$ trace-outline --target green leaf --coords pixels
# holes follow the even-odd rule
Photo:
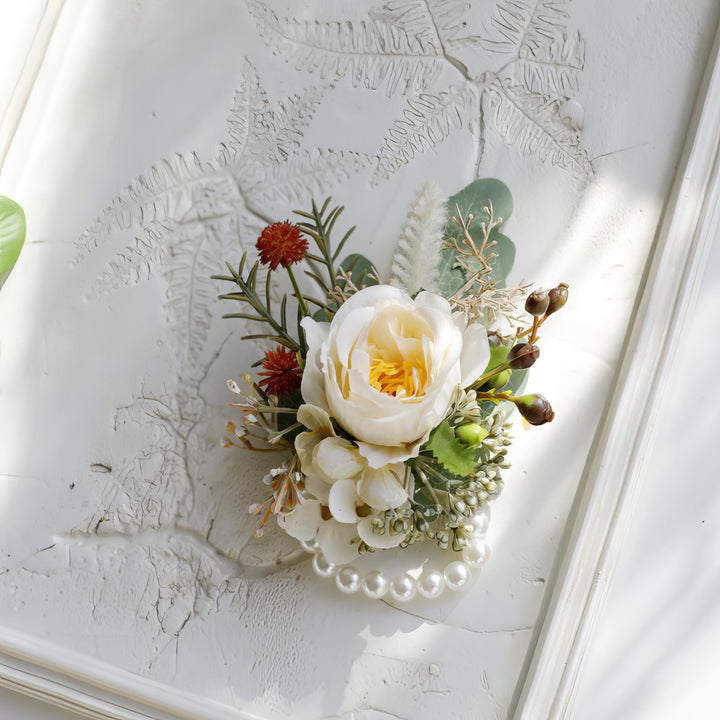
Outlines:
[[[496,255],[489,262],[494,282],[498,287],[503,285],[513,265],[515,256],[515,246],[508,237],[499,232],[499,228],[510,218],[513,208],[513,200],[509,189],[502,181],[492,178],[475,180],[450,198],[447,203],[448,219],[444,227],[444,238],[458,237],[460,230],[452,220],[459,211],[463,218],[472,215],[469,231],[473,241],[479,248],[483,242],[482,224],[489,221],[488,207],[492,206],[494,220],[502,219],[502,223],[494,227],[489,236],[489,242],[495,243],[490,252]],[[448,297],[458,290],[468,277],[466,271],[456,266],[456,253],[450,248],[445,248],[441,254],[438,277],[439,289],[444,296]]]
[[[349,274],[351,280],[357,287],[377,285],[378,282],[375,276],[377,273],[373,264],[365,256],[356,253],[347,256],[340,265],[340,268]],[[344,283],[341,281],[337,284],[343,289]]]
[[[508,276],[513,266],[515,258],[515,245],[508,237],[494,229],[490,235],[490,240],[495,241],[496,245],[491,250],[494,255],[489,262],[492,276],[497,287],[503,287]]]
[[[0,195],[0,287],[4,281],[17,260],[25,240],[26,230],[25,214],[20,206],[12,200]]]
[[[447,420],[433,430],[428,441],[423,448],[429,450],[433,455],[445,468],[449,472],[462,478],[475,473],[477,462],[477,454],[475,450],[466,446],[457,439],[453,429]]]
[[[356,253],[347,256],[342,262],[339,267],[348,274],[352,283],[359,288],[372,286],[378,284],[376,269],[369,259],[362,255]],[[311,316],[317,321],[327,321],[331,319],[324,308],[321,308]],[[345,279],[339,278],[336,284],[343,291],[346,284]],[[334,312],[338,310],[338,305],[335,301],[328,303],[328,307]]]
[[[460,268],[456,267],[456,252],[451,248],[443,248],[440,253],[440,262],[438,268],[438,275],[437,282],[440,293],[443,297],[448,298],[452,296],[465,283],[465,272]]]

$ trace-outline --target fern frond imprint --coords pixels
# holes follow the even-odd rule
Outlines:
[[[370,19],[356,23],[339,21],[301,21],[290,18],[280,18],[259,0],[247,0],[248,9],[256,21],[260,34],[271,49],[297,69],[320,73],[320,77],[337,79],[349,75],[355,87],[361,86],[374,90],[385,84],[387,96],[391,96],[397,91],[419,93],[432,81],[439,71],[444,61],[441,49],[426,36],[417,36],[409,33],[400,25]]]
[[[251,203],[265,204],[281,200],[286,204],[296,204],[304,201],[309,197],[326,194],[338,183],[348,178],[370,162],[368,157],[352,151],[339,151],[318,148],[312,151],[307,150],[291,155],[285,163],[266,166],[263,170],[260,183],[245,187],[246,196]]]
[[[434,147],[449,136],[452,130],[462,128],[464,124],[470,124],[469,118],[476,116],[479,110],[478,96],[473,86],[463,87],[451,85],[447,91],[442,91],[438,95],[422,94],[418,97],[408,100],[406,108],[403,112],[404,119],[396,121],[390,129],[378,156],[378,166],[371,181],[371,185],[378,185],[381,179],[387,179],[404,164],[408,163],[417,155]]]
[[[483,40],[482,45],[485,49],[522,58],[539,51],[547,44],[564,32],[569,16],[566,7],[570,0],[501,0],[496,6],[495,13],[491,20],[492,34]]]
[[[203,204],[203,199],[211,205],[219,200],[219,195],[227,195],[220,188],[223,184],[224,169],[213,163],[205,163],[194,153],[188,157],[178,153],[171,161],[164,159],[152,166],[148,173],[141,175],[128,186],[123,193],[112,201],[78,240],[78,250],[92,251],[106,238],[116,232],[128,229],[134,226],[149,227],[165,222],[169,218],[188,219],[212,213],[210,206]],[[82,261],[83,255],[76,262]]]
[[[471,3],[466,0],[435,0],[431,3],[426,0],[389,0],[381,5],[370,10],[369,18],[394,25],[401,25],[406,32],[435,46],[447,49],[457,43],[462,43],[466,38],[460,35],[466,31],[468,14],[471,9]]]
[[[530,93],[520,86],[511,85],[508,81],[495,81],[488,85],[483,96],[483,112],[492,116],[495,128],[507,144],[516,147],[522,155],[538,157],[542,161],[571,171],[582,181],[592,176],[593,170],[586,153],[580,148],[578,133],[567,126],[560,118],[557,101],[549,102],[541,96]]]
[[[508,69],[516,84],[522,86],[533,93],[541,94],[548,98],[573,98],[579,93],[580,77],[584,64],[585,47],[583,38],[578,34],[575,38],[557,37],[537,51],[515,61],[509,65]]]

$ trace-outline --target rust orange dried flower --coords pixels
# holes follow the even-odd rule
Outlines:
[[[256,242],[256,247],[259,253],[260,262],[274,270],[280,265],[286,267],[292,263],[301,261],[308,249],[308,240],[302,235],[299,226],[288,220],[274,223],[263,230],[261,235]]]
[[[265,371],[257,374],[264,379],[259,381],[259,385],[270,395],[275,395],[280,398],[293,392],[300,387],[302,371],[298,364],[295,354],[290,350],[278,345],[275,350],[270,350],[265,353],[265,357],[262,361],[262,365]]]

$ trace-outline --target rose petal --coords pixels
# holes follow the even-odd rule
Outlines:
[[[318,477],[313,475],[305,475],[305,489],[307,493],[313,496],[323,505],[327,506],[329,501],[329,492],[332,485]]]
[[[358,480],[356,492],[361,500],[376,510],[390,510],[403,504],[407,499],[408,495],[405,489],[405,465],[401,463],[394,463],[378,469],[366,468]]]
[[[486,368],[490,359],[490,351],[486,328],[477,322],[468,326],[463,333],[463,345],[460,357],[461,379],[461,387],[467,387],[480,377]]]
[[[345,564],[355,559],[359,555],[358,544],[351,542],[357,538],[357,526],[353,524],[344,524],[331,519],[322,523],[315,538],[328,561],[334,564]]]
[[[304,404],[299,407],[297,413],[297,421],[312,431],[316,431],[325,437],[336,435],[328,414],[323,408],[310,404]]]
[[[335,314],[333,321],[333,325],[338,325],[343,323],[349,314],[359,308],[372,307],[387,303],[395,303],[406,306],[412,307],[412,302],[407,294],[396,288],[384,284],[380,284],[365,288],[354,294],[343,303]]]
[[[421,446],[426,442],[430,433],[430,429],[426,433],[415,442],[396,447],[386,446],[358,441],[357,444],[359,452],[367,461],[369,467],[377,469],[391,463],[402,462],[410,458],[417,457]]]
[[[322,440],[315,448],[312,456],[314,467],[321,472],[321,476],[326,476],[334,481],[353,477],[360,473],[366,465],[366,461],[360,455],[356,446],[348,439],[337,437],[329,437]]]
[[[405,467],[403,463],[395,463],[378,469],[366,468],[357,483],[356,491],[361,500],[371,507],[377,510],[386,510],[399,507],[407,500],[408,496],[404,486],[405,472]]]
[[[351,479],[344,479],[337,482],[330,486],[328,501],[328,506],[333,518],[342,523],[357,523],[358,517],[356,511],[358,496],[356,492],[355,481]]]
[[[285,515],[278,515],[277,518],[278,525],[287,533],[291,536],[301,541],[308,541],[316,537],[321,521],[321,516],[320,503],[316,500],[310,499],[306,499],[303,503],[298,505],[292,513]]]
[[[327,408],[321,362],[322,347],[330,332],[330,323],[319,323],[306,316],[301,323],[304,330],[309,349],[307,355],[301,381],[301,394],[306,403],[317,406],[323,409]]]
[[[323,437],[318,433],[309,431],[298,434],[294,442],[295,450],[300,461],[302,471],[306,474],[310,473],[312,468],[312,453],[315,447]]]
[[[403,541],[405,536],[402,534],[391,535],[387,530],[384,534],[379,534],[372,531],[372,522],[373,516],[368,516],[359,521],[357,527],[357,533],[361,539],[369,546],[379,549],[384,549],[396,547]]]
[[[451,310],[449,302],[444,298],[438,294],[426,291],[421,291],[415,296],[414,300],[416,307],[424,307],[437,309],[446,314],[450,314]]]

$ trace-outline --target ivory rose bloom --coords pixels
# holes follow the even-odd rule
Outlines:
[[[309,349],[300,388],[305,402],[324,410],[356,439],[359,452],[370,468],[378,469],[416,456],[433,428],[441,422],[450,405],[455,388],[471,385],[486,368],[490,356],[486,328],[479,324],[467,325],[461,315],[452,314],[447,300],[430,292],[420,292],[414,300],[401,290],[387,285],[376,285],[359,291],[342,304],[330,324],[306,318],[302,322]]]

